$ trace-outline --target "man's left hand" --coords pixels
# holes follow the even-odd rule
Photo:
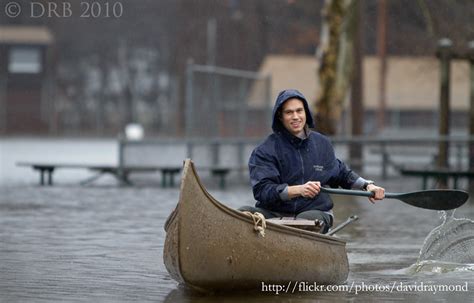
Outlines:
[[[378,200],[380,200],[384,199],[385,195],[385,189],[374,184],[369,184],[367,187],[367,191],[374,193],[374,196],[369,198],[370,202],[374,203]]]

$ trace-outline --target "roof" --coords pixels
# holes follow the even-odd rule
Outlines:
[[[387,109],[404,110],[410,109],[429,110],[437,109],[439,105],[439,93],[440,89],[439,62],[435,57],[406,57],[390,56],[387,61],[386,98]],[[307,98],[309,102],[315,102],[318,90],[317,75],[318,63],[316,58],[311,56],[269,55],[265,59],[260,68],[260,72],[271,75],[272,79],[272,103],[282,89],[295,88],[301,91]],[[451,108],[458,110],[467,110],[469,106],[469,63],[461,60],[453,60],[451,66]],[[364,60],[364,104],[367,109],[374,109],[378,107],[379,59],[375,56],[366,56]]]
[[[0,44],[31,44],[35,45],[42,44],[40,45],[51,44],[54,40],[53,36],[51,32],[47,27],[41,26],[0,26]]]

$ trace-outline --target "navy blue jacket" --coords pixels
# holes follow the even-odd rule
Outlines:
[[[306,115],[306,120],[308,127],[314,127],[313,119],[306,100],[302,94],[295,90],[285,90],[278,95],[273,111],[273,121],[272,126],[273,132],[265,141],[255,148],[250,157],[249,164],[250,178],[254,196],[257,201],[256,206],[264,208],[272,211],[295,214],[305,211],[314,209],[328,211],[332,209],[333,203],[328,194],[321,193],[313,198],[297,197],[284,202],[280,197],[280,193],[288,186],[301,185],[309,181],[320,181],[323,186],[351,188],[359,176],[348,168],[343,162],[336,158],[333,148],[328,138],[317,132],[309,131],[306,139],[301,139],[293,135],[285,129],[278,117],[277,113],[284,102],[291,98],[297,98],[303,101]]]

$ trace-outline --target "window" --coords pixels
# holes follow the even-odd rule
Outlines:
[[[28,74],[40,73],[42,69],[41,54],[41,49],[38,47],[11,47],[9,54],[8,71],[11,73],[30,73]]]

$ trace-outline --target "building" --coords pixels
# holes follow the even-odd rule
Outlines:
[[[395,128],[416,127],[427,128],[436,127],[439,113],[440,75],[439,61],[434,57],[388,57],[387,64],[386,95],[387,127]],[[295,88],[299,90],[307,97],[310,102],[315,102],[319,88],[317,79],[318,63],[314,56],[299,56],[269,55],[265,59],[260,68],[259,72],[271,75],[271,88],[272,100],[274,100],[280,91],[287,88]],[[451,97],[452,127],[467,128],[468,122],[469,96],[469,62],[460,60],[453,60],[451,64]],[[367,124],[366,131],[372,131],[375,127],[375,115],[379,105],[379,59],[374,56],[366,56],[363,63],[364,73],[364,104]],[[347,97],[345,104],[345,117],[349,117],[350,103]],[[252,106],[259,106],[257,103]]]
[[[51,111],[49,106],[53,103],[51,99],[50,77],[51,73],[50,47],[53,42],[53,35],[46,27],[38,26],[0,26],[0,134],[20,134],[43,133],[48,130]]]

